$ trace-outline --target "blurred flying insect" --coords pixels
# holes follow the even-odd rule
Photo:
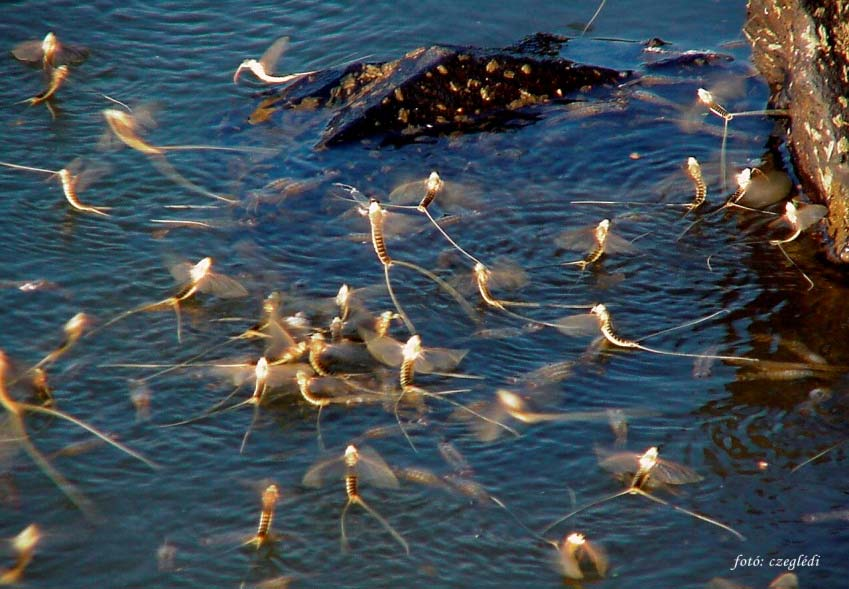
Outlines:
[[[35,106],[39,104],[44,104],[51,114],[52,118],[56,120],[56,110],[52,103],[52,100],[68,78],[70,72],[67,66],[63,65],[56,68],[51,71],[48,86],[41,92],[34,96],[19,102],[20,103],[27,103],[31,106]]]
[[[180,304],[198,293],[207,293],[223,299],[246,297],[248,293],[246,289],[235,280],[222,274],[217,273],[212,270],[213,261],[211,257],[205,257],[195,264],[188,262],[182,262],[171,266],[171,274],[179,284],[179,289],[176,295],[154,303],[145,304],[125,312],[110,320],[97,329],[103,329],[135,313],[159,310],[165,308],[173,308],[177,319],[177,336],[178,342],[182,342],[182,328]]]
[[[36,549],[42,538],[42,533],[39,527],[35,524],[31,524],[14,537],[11,541],[12,548],[16,554],[16,559],[13,566],[4,570],[0,568],[0,585],[18,585],[27,567],[31,561]]]
[[[669,507],[675,510],[730,532],[741,540],[745,539],[741,534],[732,528],[716,520],[672,504],[646,491],[656,485],[680,485],[702,481],[702,477],[686,466],[658,458],[658,448],[652,446],[642,455],[624,452],[611,454],[601,453],[599,465],[619,476],[626,476],[632,474],[629,486],[622,491],[608,496],[576,509],[551,523],[543,529],[544,533],[582,511],[625,495],[640,495],[652,501]]]
[[[83,46],[61,43],[53,32],[49,32],[42,40],[31,40],[20,43],[12,49],[12,55],[18,60],[32,65],[36,65],[47,71],[65,65],[79,65],[89,56],[89,50]]]
[[[50,174],[50,178],[56,177],[59,181],[66,199],[70,206],[77,211],[96,214],[103,216],[109,216],[106,207],[93,207],[82,203],[79,198],[79,193],[85,191],[88,186],[105,175],[110,171],[110,167],[104,163],[88,163],[77,157],[65,167],[59,170],[52,170],[20,165],[7,162],[0,162],[0,165],[8,168]]]
[[[32,367],[32,371],[52,364],[74,346],[79,340],[86,329],[91,323],[91,318],[83,312],[76,314],[69,320],[65,324],[63,328],[65,336],[59,346],[53,350]]]
[[[7,377],[10,372],[10,363],[5,353],[0,349],[0,405],[5,411],[5,416],[0,419],[0,430],[7,433],[0,435],[0,445],[8,443],[19,444],[32,459],[43,473],[65,494],[68,499],[89,517],[94,519],[96,515],[90,503],[48,460],[31,442],[24,419],[26,413],[37,413],[65,420],[87,431],[108,444],[154,469],[159,468],[155,463],[85,422],[59,410],[13,399],[7,389]]]
[[[582,580],[586,578],[604,578],[609,568],[609,562],[605,551],[598,545],[589,541],[583,533],[573,532],[564,537],[561,542],[550,542],[557,551],[557,568],[564,577],[574,580]]]
[[[610,421],[610,410],[567,412],[559,412],[555,413],[534,411],[528,402],[516,393],[505,389],[497,389],[496,394],[497,401],[503,408],[507,415],[523,423],[530,424],[549,422],[593,421],[591,420]],[[626,410],[618,409],[617,411],[624,416],[628,414],[633,416],[644,415],[650,415],[652,413],[638,410]]]
[[[131,112],[115,109],[104,109],[102,113],[112,134],[105,134],[100,143],[104,146],[109,145],[113,137],[122,143],[148,156],[152,164],[166,177],[190,191],[218,200],[233,204],[235,200],[206,190],[186,178],[176,170],[166,157],[166,152],[181,150],[207,150],[249,153],[273,153],[275,150],[253,147],[231,147],[204,145],[175,145],[157,146],[145,140],[142,136],[157,125],[150,108],[140,107]]]
[[[304,476],[302,482],[306,487],[321,487],[327,478],[342,474],[345,485],[347,500],[340,517],[341,545],[344,552],[350,551],[345,519],[350,506],[355,504],[360,506],[379,522],[384,529],[402,546],[406,554],[410,553],[409,545],[403,537],[373,508],[361,496],[359,490],[360,483],[367,482],[383,488],[398,489],[400,484],[391,469],[377,452],[368,447],[358,448],[353,445],[349,445],[342,456],[322,461],[311,467]]]
[[[272,73],[281,57],[288,47],[289,43],[289,36],[283,36],[274,41],[266,50],[259,59],[247,59],[242,62],[234,73],[233,81],[234,85],[238,82],[241,72],[246,70],[252,73],[261,81],[267,84],[282,84],[290,82],[315,73],[317,71],[312,71],[283,75],[285,76],[274,76]]]
[[[167,151],[203,150],[224,151],[244,153],[269,153],[274,150],[254,147],[234,147],[203,145],[174,145],[156,146],[143,139],[142,135],[157,125],[150,108],[139,108],[131,112],[115,109],[104,109],[102,113],[109,127],[116,138],[126,145],[148,156],[163,156]]]

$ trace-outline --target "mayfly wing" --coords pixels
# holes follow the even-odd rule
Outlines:
[[[192,282],[191,270],[195,266],[192,262],[182,261],[173,264],[169,264],[169,270],[172,276],[180,287],[186,286]]]
[[[111,172],[112,168],[107,162],[86,162],[78,158],[65,167],[75,176],[75,190],[81,192]]]
[[[388,197],[389,201],[395,204],[418,204],[426,194],[426,184],[427,180],[417,180],[402,184],[391,191]]]
[[[361,333],[369,352],[381,363],[391,367],[396,367],[401,365],[403,358],[403,345],[399,342],[388,336],[379,336],[366,330],[362,330]]]
[[[568,230],[561,233],[555,238],[555,244],[560,248],[573,251],[578,250],[586,250],[593,246],[594,240],[594,231],[595,227],[584,227],[584,228]]]
[[[308,374],[312,374],[312,370],[308,363],[296,363],[294,364],[282,364],[269,366],[269,372],[266,381],[267,386],[271,388],[280,388],[289,384],[292,388],[296,386],[298,372],[302,371]]]
[[[642,455],[631,452],[613,452],[596,446],[595,451],[598,461],[600,467],[605,470],[617,476],[626,474],[635,473],[639,468],[639,460]]]
[[[633,243],[614,233],[611,232],[607,234],[604,246],[604,252],[610,254],[621,253],[633,253],[638,250]]]
[[[807,229],[827,215],[828,209],[824,205],[810,204],[806,204],[797,206],[797,229],[803,231]]]
[[[308,487],[317,488],[323,486],[326,481],[333,479],[341,479],[344,475],[346,469],[343,456],[340,455],[322,460],[311,466],[305,474],[302,480],[302,484]]]
[[[764,209],[784,199],[789,193],[792,187],[792,182],[784,171],[773,170],[762,173],[752,173],[748,186],[736,204],[755,209]]]
[[[470,350],[464,349],[434,348],[425,348],[424,353],[416,360],[414,365],[416,370],[422,373],[449,372],[455,368],[459,364]]]
[[[89,49],[81,45],[61,44],[57,54],[54,59],[54,65],[72,65],[70,66],[78,65],[85,61],[89,55]]]
[[[500,290],[516,290],[528,284],[529,280],[527,273],[519,264],[507,258],[497,258],[489,269],[490,272],[489,281],[490,286]]]
[[[692,469],[684,465],[662,459],[659,459],[652,472],[652,478],[666,484],[675,485],[679,485],[700,482],[704,478]]]
[[[279,38],[269,46],[258,60],[267,74],[271,75],[284,52],[286,51],[289,45],[289,36],[284,36]]]
[[[597,318],[593,315],[588,313],[582,313],[565,316],[555,320],[551,323],[557,330],[566,335],[575,336],[596,334],[600,332]]]
[[[198,291],[212,294],[220,298],[240,298],[249,295],[248,291],[236,280],[224,275],[215,273],[209,273],[197,283]]]
[[[561,574],[569,579],[580,580],[584,578],[584,574],[581,570],[579,562],[573,548],[569,546],[565,540],[558,549],[556,561],[557,567]]]
[[[359,459],[357,465],[357,469],[361,481],[370,483],[382,488],[399,488],[398,480],[392,470],[385,461],[376,451],[369,447],[358,447]]]
[[[25,41],[16,45],[11,52],[15,59],[26,63],[37,64],[41,63],[44,56],[43,45],[43,41],[39,38],[34,40]]]

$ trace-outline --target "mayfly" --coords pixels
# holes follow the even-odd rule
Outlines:
[[[96,514],[89,502],[48,460],[33,444],[29,437],[24,419],[26,413],[37,413],[65,420],[87,431],[108,444],[154,469],[159,468],[154,462],[84,422],[64,412],[48,407],[14,400],[7,389],[7,377],[10,367],[6,354],[0,350],[0,404],[6,413],[6,424],[14,441],[19,443],[40,469],[68,498],[89,517],[94,518]]]
[[[50,365],[63,355],[77,343],[85,330],[91,323],[90,317],[84,313],[78,313],[65,323],[63,329],[65,336],[63,340],[58,347],[49,353],[33,367],[33,370]]]
[[[695,194],[692,202],[686,205],[687,211],[692,211],[700,207],[706,201],[707,193],[707,186],[702,173],[701,167],[698,161],[695,157],[689,157],[687,161],[687,173],[694,185]]]
[[[53,68],[64,65],[80,65],[88,56],[89,50],[83,46],[61,43],[54,33],[50,32],[41,40],[31,40],[20,43],[12,49],[12,55],[18,60],[33,65],[37,65],[48,71]]]
[[[186,178],[176,170],[166,157],[166,152],[180,150],[208,150],[252,153],[273,151],[260,148],[248,148],[200,145],[177,145],[157,146],[143,139],[142,135],[157,124],[148,109],[138,109],[132,113],[114,109],[103,109],[103,115],[113,135],[124,144],[140,152],[149,157],[152,164],[166,177],[190,191],[218,200],[233,204],[235,200],[206,190]],[[100,142],[108,146],[110,136],[106,134],[105,139]]]
[[[693,228],[708,218],[729,208],[733,208],[770,215],[776,214],[765,209],[787,197],[790,187],[789,180],[786,174],[776,170],[765,172],[757,168],[746,168],[734,176],[737,186],[736,190],[726,199],[725,203],[715,208],[686,227],[677,238],[678,241]]]
[[[656,484],[667,485],[680,485],[701,481],[702,477],[686,466],[660,459],[657,447],[651,447],[644,454],[620,453],[600,456],[602,467],[619,475],[625,475],[633,471],[629,486],[622,491],[608,496],[576,509],[556,520],[544,528],[543,533],[582,511],[625,495],[639,495],[705,522],[721,528],[733,534],[741,540],[745,539],[741,534],[732,528],[716,520],[672,504],[644,490]]]
[[[262,152],[270,152],[266,149],[253,147],[232,147],[205,145],[174,145],[156,146],[141,138],[143,134],[156,125],[150,112],[140,109],[132,113],[116,109],[104,109],[102,113],[109,127],[117,138],[126,145],[148,156],[163,156],[167,151],[188,150],[207,150],[249,153]]]
[[[385,401],[385,396],[360,386],[353,379],[328,376],[313,376],[305,370],[298,370],[295,376],[299,391],[303,399],[312,406],[318,407],[316,426],[319,445],[323,450],[324,446],[320,420],[323,408],[333,404],[347,406],[371,403],[380,403]]]
[[[233,83],[236,84],[242,71],[247,70],[254,74],[259,80],[267,84],[282,84],[290,82],[315,73],[316,71],[303,72],[279,76],[272,75],[277,63],[288,47],[289,43],[289,37],[283,36],[278,39],[268,47],[259,59],[247,59],[242,62],[234,73],[233,79]]]
[[[17,555],[15,563],[11,568],[4,570],[0,570],[0,586],[11,585],[18,585],[27,567],[31,561],[37,547],[41,540],[42,536],[40,528],[35,524],[30,524],[13,538],[11,542],[13,549]]]
[[[806,230],[823,218],[828,212],[828,208],[822,205],[802,203],[798,205],[791,201],[788,201],[785,206],[785,213],[779,220],[790,225],[792,232],[789,236],[782,239],[776,239],[770,240],[770,244],[779,246],[786,243],[793,241],[797,238]]]
[[[458,409],[494,426],[498,427],[518,436],[516,430],[490,417],[447,397],[447,395],[467,391],[462,389],[458,390],[443,391],[435,393],[426,390],[414,384],[414,375],[418,364],[423,361],[427,362],[427,354],[422,345],[420,335],[413,335],[402,347],[402,360],[400,365],[399,374],[400,393],[396,399],[394,410],[397,422],[409,444],[415,451],[415,446],[403,427],[399,412],[400,403],[407,397],[417,398],[422,396],[441,400],[454,406]]]
[[[96,214],[103,216],[109,216],[105,207],[94,207],[82,203],[79,198],[79,193],[84,191],[91,184],[109,171],[109,167],[105,164],[90,164],[78,158],[60,170],[53,170],[22,165],[5,162],[0,162],[0,165],[8,168],[50,174],[50,178],[55,177],[59,180],[66,199],[70,206],[77,211]]]
[[[470,318],[476,319],[475,311],[463,297],[456,290],[443,280],[431,272],[415,264],[390,257],[387,250],[383,229],[385,212],[377,200],[372,199],[369,204],[367,212],[370,224],[372,245],[378,259],[383,266],[387,289],[395,307],[411,334],[415,334],[415,328],[398,301],[391,284],[390,275],[390,269],[394,264],[414,270],[433,281],[455,299]]]
[[[457,251],[476,264],[482,264],[479,260],[456,243],[431,214],[428,207],[432,204],[435,198],[445,192],[445,183],[436,171],[432,171],[428,178],[423,182],[419,181],[402,185],[389,194],[389,200],[399,202],[406,200],[405,196],[410,193],[414,194],[418,193],[422,196],[417,205],[410,206],[400,205],[389,205],[401,208],[408,208],[413,209],[425,215],[431,223],[439,232]]]
[[[697,89],[697,95],[700,102],[707,107],[710,112],[723,120],[723,132],[720,157],[720,174],[722,181],[723,190],[726,190],[726,144],[729,124],[735,117],[760,116],[788,116],[788,110],[772,109],[752,111],[736,112],[729,112],[725,107],[718,103],[711,92],[703,88]]]
[[[262,492],[260,517],[256,532],[252,538],[245,542],[246,545],[250,545],[254,547],[258,550],[273,541],[273,536],[271,532],[271,527],[274,515],[280,494],[277,484],[271,484]]]
[[[195,264],[188,262],[178,263],[171,268],[171,273],[180,286],[177,294],[157,302],[142,305],[121,314],[102,325],[99,330],[109,326],[135,313],[158,310],[164,308],[173,308],[177,319],[177,336],[178,342],[182,342],[182,328],[180,304],[198,293],[208,293],[221,298],[240,298],[248,295],[247,290],[235,280],[222,274],[212,271],[213,261],[211,257],[205,257]]]
[[[548,324],[567,335],[575,335],[589,332],[593,328],[600,331],[606,341],[619,348],[637,349],[656,354],[692,358],[709,358],[739,362],[756,363],[761,361],[755,358],[736,356],[697,354],[660,350],[643,345],[640,341],[671,331],[694,325],[710,319],[725,311],[720,311],[703,318],[699,319],[643,337],[638,340],[630,340],[619,336],[614,327],[611,315],[607,308],[604,304],[597,304],[591,309],[589,314],[582,314],[565,317],[554,323]]]
[[[594,578],[605,578],[609,567],[609,562],[605,551],[598,545],[589,541],[583,533],[571,532],[559,543],[550,541],[557,551],[557,568],[564,577],[574,580],[582,580],[587,577]]]
[[[68,67],[64,65],[51,70],[49,83],[46,89],[34,96],[19,102],[22,103],[27,103],[31,106],[35,106],[44,103],[54,120],[56,117],[56,112],[52,104],[52,99],[67,79],[70,73]]]
[[[611,220],[603,219],[595,227],[572,230],[561,233],[555,241],[558,246],[566,250],[583,249],[587,248],[587,238],[592,237],[592,245],[582,260],[564,263],[561,265],[574,265],[583,270],[599,261],[605,254],[626,253],[632,253],[637,250],[630,242],[611,232]]]
[[[496,394],[496,399],[507,415],[525,424],[534,424],[548,422],[560,422],[589,421],[593,420],[606,421],[610,419],[610,410],[550,413],[534,411],[520,395],[505,389],[497,389]],[[623,415],[627,414],[634,415],[650,415],[650,412],[630,411],[619,409],[618,411]]]
[[[340,516],[341,544],[343,551],[349,551],[349,546],[345,518],[351,505],[359,505],[377,520],[381,525],[403,548],[406,553],[410,553],[409,545],[403,537],[373,508],[361,496],[359,490],[360,483],[367,482],[378,487],[396,489],[400,487],[398,481],[391,469],[377,452],[368,447],[358,448],[353,445],[349,445],[342,456],[322,461],[310,468],[304,476],[302,482],[306,487],[321,487],[327,477],[342,473],[345,486],[347,502]]]
[[[168,427],[193,423],[220,412],[234,410],[249,405],[253,405],[253,414],[252,419],[243,437],[240,448],[240,454],[242,454],[247,443],[249,436],[258,416],[259,408],[269,387],[269,378],[270,368],[265,357],[261,357],[257,362],[254,368],[254,390],[251,397],[237,404],[223,408],[227,401],[238,391],[238,387],[223,400],[198,416],[178,422],[164,425],[163,427]],[[291,365],[286,369],[294,369]]]

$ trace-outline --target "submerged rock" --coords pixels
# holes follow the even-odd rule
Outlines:
[[[252,123],[264,120],[279,108],[299,109],[324,107],[336,109],[316,147],[323,147],[379,135],[389,142],[408,142],[421,135],[484,130],[520,120],[535,120],[540,115],[527,108],[552,102],[579,100],[595,88],[614,85],[628,79],[631,73],[579,64],[553,55],[566,38],[538,34],[509,49],[491,50],[467,47],[435,46],[413,50],[398,60],[382,63],[355,63],[340,71],[325,71],[305,78],[265,98],[251,117]]]

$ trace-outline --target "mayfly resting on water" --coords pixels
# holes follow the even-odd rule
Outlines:
[[[182,342],[182,326],[180,304],[198,293],[208,293],[220,298],[240,298],[248,295],[247,290],[235,280],[222,274],[212,271],[213,259],[206,257],[195,264],[183,262],[174,265],[171,269],[172,274],[180,286],[177,294],[157,302],[142,305],[121,314],[99,327],[100,330],[135,313],[159,310],[165,308],[173,308],[177,319],[177,336],[178,342]]]
[[[603,219],[595,227],[569,230],[560,234],[555,242],[560,248],[571,250],[587,250],[586,256],[579,260],[561,264],[578,266],[582,271],[588,267],[600,261],[603,256],[618,253],[634,253],[636,249],[631,242],[611,232],[611,220]],[[591,245],[587,244],[591,239]]]
[[[661,355],[694,358],[710,358],[730,361],[754,363],[761,362],[756,358],[737,356],[702,354],[695,354],[662,350],[645,346],[640,341],[668,332],[697,324],[710,319],[726,311],[720,311],[703,318],[688,322],[681,325],[663,330],[636,340],[630,340],[619,336],[613,325],[612,317],[605,304],[597,304],[591,309],[589,314],[583,314],[568,316],[552,323],[545,323],[568,335],[586,334],[596,330],[600,331],[605,340],[616,347],[629,349],[637,349]]]
[[[329,477],[335,477],[341,474],[345,485],[347,500],[340,517],[341,545],[344,552],[350,551],[346,525],[346,516],[351,505],[359,505],[378,521],[403,548],[406,554],[410,553],[409,545],[403,537],[373,508],[360,496],[359,487],[360,483],[367,482],[382,488],[398,489],[400,484],[391,469],[377,452],[368,447],[358,448],[350,444],[346,449],[344,455],[319,462],[309,469],[303,478],[303,484],[308,487],[321,487]]]
[[[31,40],[20,43],[12,49],[12,55],[18,60],[31,65],[37,65],[46,71],[64,65],[80,65],[88,56],[89,50],[83,46],[61,43],[54,33],[50,32],[41,40]]]
[[[632,474],[629,486],[624,490],[573,510],[545,527],[542,534],[582,511],[625,495],[638,495],[730,532],[741,540],[745,539],[741,534],[732,528],[716,520],[672,504],[646,491],[657,485],[682,485],[701,481],[702,477],[686,466],[659,458],[657,447],[651,447],[642,455],[625,452],[611,454],[599,453],[599,465],[619,476],[627,476]]]

